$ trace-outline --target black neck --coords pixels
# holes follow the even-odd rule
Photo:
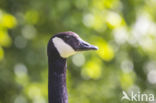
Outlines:
[[[56,49],[54,47],[52,48],[53,47],[48,47],[48,62],[49,66],[48,87],[48,95],[49,103],[68,103],[67,91],[66,84],[66,59],[61,58],[58,53]]]

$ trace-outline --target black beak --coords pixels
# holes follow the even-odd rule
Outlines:
[[[93,50],[97,50],[99,48],[86,42],[80,39],[80,41],[79,39],[80,44],[76,51],[82,51]]]

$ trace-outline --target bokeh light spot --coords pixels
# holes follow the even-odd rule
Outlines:
[[[27,40],[21,36],[17,36],[14,41],[14,43],[16,47],[21,49],[26,47],[27,43]]]
[[[120,81],[122,88],[126,89],[132,86],[134,82],[133,80],[132,73],[133,72],[129,73],[121,73],[120,80]]]
[[[9,47],[11,44],[11,39],[7,33],[6,31],[2,30],[0,30],[0,45],[5,47]]]
[[[27,25],[23,27],[22,32],[23,37],[27,39],[32,39],[36,36],[36,32],[37,32],[35,28],[33,28],[35,27],[31,25]]]
[[[95,79],[99,79],[101,76],[101,71],[102,73],[101,68],[100,64],[101,66],[101,64],[99,60],[91,60],[87,63],[86,64],[82,70],[81,74],[84,79],[89,79],[90,78]]]
[[[83,24],[84,22],[85,26],[89,27],[93,26],[94,22],[94,16],[91,14],[86,14],[85,16],[84,14],[83,20]]]
[[[28,103],[25,97],[20,95],[21,96],[17,96],[14,101],[14,103]]]
[[[147,76],[149,83],[154,84],[156,84],[156,69],[152,70],[147,74]]]
[[[100,57],[106,61],[108,61],[112,60],[114,56],[114,52],[113,48],[102,39],[101,38],[97,38],[96,41],[97,41],[96,44],[98,46],[99,50],[98,49],[97,53]]]
[[[133,68],[133,64],[132,61],[128,60],[124,60],[124,62],[123,60],[121,64],[121,68],[124,72],[129,73],[127,72],[132,72]]]
[[[83,54],[77,54],[73,56],[72,59],[73,64],[79,67],[83,65],[85,62],[85,58]]]
[[[123,24],[123,20],[120,15],[114,12],[110,12],[107,14],[106,21],[107,23],[110,28],[115,28],[119,27]]]
[[[120,27],[122,28],[117,28],[113,31],[114,35],[114,37],[115,41],[119,44],[123,44],[127,42],[126,41],[130,38],[128,38],[128,32],[125,27]]]
[[[37,98],[41,96],[41,91],[39,87],[37,85],[33,84],[32,85],[31,84],[29,88],[28,86],[28,96],[33,99]]]
[[[39,15],[38,11],[34,10],[30,10],[26,12],[25,17],[26,21],[30,24],[36,24],[37,23],[39,19]]]
[[[0,61],[3,60],[4,56],[4,52],[2,48],[0,46]]]
[[[3,27],[9,28],[13,28],[16,24],[16,20],[12,15],[8,14],[3,14],[2,19],[2,21],[0,21]]]
[[[14,73],[15,71],[16,76],[20,78],[26,76],[27,74],[27,69],[25,65],[20,63],[18,64],[16,64],[14,68]]]

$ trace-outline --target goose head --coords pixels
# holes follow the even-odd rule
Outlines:
[[[76,33],[72,32],[62,32],[60,33],[59,33],[53,36],[51,40],[52,43],[54,47],[62,58],[68,58],[68,57],[81,51],[95,50],[99,49],[97,47],[86,42],[79,37]]]

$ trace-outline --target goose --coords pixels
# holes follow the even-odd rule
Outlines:
[[[48,59],[48,99],[49,103],[68,103],[67,89],[66,86],[66,72],[67,66],[66,59],[70,56],[75,54],[81,51],[93,50],[97,50],[98,49],[97,47],[90,44],[84,41],[74,32],[68,31],[70,32],[62,32],[55,35],[51,37],[48,43],[47,51]]]

